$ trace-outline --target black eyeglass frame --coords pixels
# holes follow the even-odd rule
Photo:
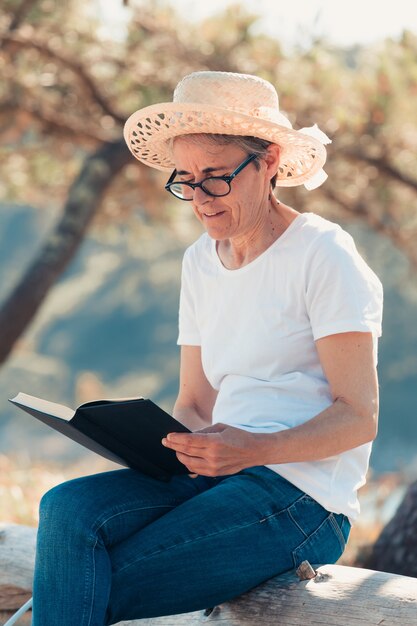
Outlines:
[[[230,175],[218,176],[209,176],[197,183],[193,183],[184,181],[173,181],[178,171],[174,170],[164,188],[178,199],[185,201],[192,201],[194,198],[181,198],[170,189],[173,184],[178,184],[185,185],[194,190],[197,188],[201,188],[207,195],[214,197],[223,197],[227,195],[231,192],[231,182],[247,165],[255,160],[259,156],[256,154],[250,154]],[[204,182],[210,179],[223,180],[229,185],[229,189],[226,193],[218,194],[213,193],[204,188]]]

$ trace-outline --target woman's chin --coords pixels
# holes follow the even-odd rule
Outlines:
[[[202,223],[206,231],[210,237],[218,239],[221,238],[225,238],[226,234],[227,226],[225,219],[227,217],[227,213],[225,212],[220,212],[215,215],[208,215],[202,214],[201,219]]]

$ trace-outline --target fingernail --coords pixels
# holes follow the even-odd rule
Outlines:
[[[167,444],[167,439],[165,438],[164,437],[161,441],[164,446],[168,445]]]

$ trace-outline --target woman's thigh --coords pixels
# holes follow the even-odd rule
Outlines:
[[[204,489],[209,488],[214,481],[207,478],[192,479],[186,475],[173,477],[169,483],[159,481],[132,470],[118,470],[67,481],[47,492],[41,502],[34,580],[34,606],[33,621],[37,624],[103,624],[110,593],[112,573],[108,550],[146,527]]]
[[[107,548],[118,543],[146,526],[211,485],[210,480],[202,477],[194,479],[186,475],[175,476],[168,482],[159,481],[134,470],[127,469],[110,471],[71,480],[56,486],[44,495],[41,502],[40,535],[54,535],[64,531],[68,536],[94,538],[98,534]]]
[[[268,468],[258,466],[227,477],[222,477],[212,488],[197,494],[110,550],[113,575],[107,622],[111,624],[123,620],[194,611],[224,602],[252,588],[267,579],[294,567],[298,558],[311,558],[313,562],[335,562],[342,552],[345,540],[338,521],[316,502]]]

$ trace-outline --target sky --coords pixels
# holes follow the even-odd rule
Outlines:
[[[240,0],[240,4],[249,11],[260,16],[256,29],[277,38],[285,48],[308,45],[313,37],[324,37],[331,43],[341,46],[348,46],[373,43],[386,37],[398,37],[404,29],[409,29],[417,33],[417,3],[413,0],[348,0],[261,0]],[[214,13],[219,12],[227,6],[236,4],[237,0],[165,0],[189,19],[197,21]],[[104,23],[110,26],[114,36],[115,29],[123,30],[123,24],[127,11],[123,9],[121,0],[95,0]]]
[[[387,36],[398,36],[406,27],[417,32],[417,5],[415,0],[348,0],[279,0],[241,0],[240,4],[252,12],[261,16],[257,29],[282,40],[285,45],[302,45],[306,37],[311,40],[311,35],[323,35],[332,43],[349,46],[358,43],[371,43]],[[171,0],[178,9],[184,10],[186,15],[193,19],[198,19],[205,15],[221,10],[225,6],[236,2],[225,0],[210,0],[210,2],[194,0]]]

